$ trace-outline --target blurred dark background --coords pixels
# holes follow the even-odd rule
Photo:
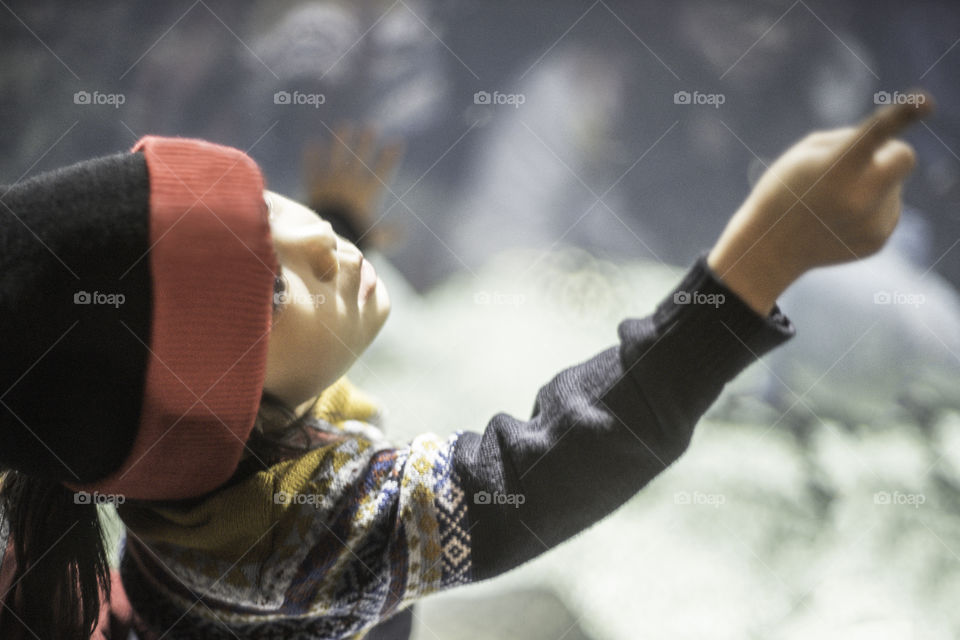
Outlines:
[[[300,149],[307,139],[329,139],[331,129],[344,120],[375,124],[385,134],[407,140],[407,154],[380,211],[385,219],[404,227],[405,241],[391,249],[391,260],[421,292],[452,270],[475,269],[491,251],[513,245],[550,246],[559,239],[611,257],[648,257],[683,266],[711,244],[749,189],[749,179],[807,130],[852,124],[874,108],[874,94],[925,86],[940,102],[935,116],[906,135],[922,159],[904,194],[911,216],[928,225],[922,250],[928,265],[957,285],[960,280],[959,160],[956,152],[960,11],[956,2],[796,1],[781,0],[648,2],[620,1],[528,3],[401,0],[394,2],[229,2],[222,0],[76,3],[33,1],[0,2],[0,183],[86,158],[125,149],[145,133],[201,137],[247,150],[265,171],[271,189],[301,198]],[[674,103],[677,91],[722,95],[721,105]],[[323,104],[276,104],[277,92],[323,95]],[[476,104],[476,92],[491,93],[491,104]],[[90,93],[91,103],[76,103],[76,92]]]

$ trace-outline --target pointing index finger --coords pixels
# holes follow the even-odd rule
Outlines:
[[[857,127],[846,154],[851,161],[858,162],[871,155],[888,140],[900,134],[905,128],[919,119],[928,116],[934,108],[933,97],[925,90],[913,90],[906,93],[894,93],[897,102],[880,106]]]

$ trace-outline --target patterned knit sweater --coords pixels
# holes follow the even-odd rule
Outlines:
[[[696,423],[727,383],[752,361],[794,335],[794,325],[775,307],[768,317],[760,317],[716,278],[701,256],[676,289],[665,298],[650,317],[624,319],[618,326],[619,343],[561,372],[539,390],[528,420],[498,412],[481,432],[460,430],[446,437],[427,433],[398,448],[376,426],[380,415],[373,401],[344,378],[322,393],[310,431],[313,450],[295,457],[267,462],[271,465],[191,503],[122,505],[118,511],[128,528],[121,563],[122,584],[138,617],[142,638],[362,638],[378,623],[406,609],[419,598],[455,586],[494,577],[533,558],[613,512],[683,453]],[[710,294],[724,294],[723,304],[697,303]],[[694,291],[701,297],[675,296]]]
[[[307,428],[313,450],[299,457],[268,460],[269,469],[252,474],[202,500],[163,506],[156,503],[121,506],[118,510],[127,528],[122,554],[121,573],[125,591],[140,620],[140,634],[145,640],[169,630],[171,638],[361,638],[376,621],[412,603],[420,596],[469,579],[469,535],[463,525],[465,506],[461,488],[451,479],[450,448],[457,436],[443,439],[428,433],[418,437],[406,448],[396,449],[376,426],[381,416],[376,404],[345,377],[322,393]]]

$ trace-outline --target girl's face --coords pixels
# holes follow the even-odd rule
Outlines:
[[[332,226],[307,207],[271,191],[265,191],[264,196],[270,210],[270,224],[274,247],[285,285],[285,290],[274,294],[276,308],[269,337],[265,389],[285,402],[300,415],[320,392],[344,375],[379,332],[390,312],[390,301],[384,285],[377,276],[373,288],[361,287],[362,254],[354,244],[334,232]]]

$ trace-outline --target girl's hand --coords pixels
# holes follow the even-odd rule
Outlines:
[[[371,127],[363,127],[357,132],[350,124],[343,124],[333,132],[333,139],[327,144],[316,142],[306,145],[303,156],[304,178],[307,189],[308,205],[322,215],[322,208],[335,204],[343,206],[350,212],[351,220],[370,245],[380,249],[397,243],[403,234],[399,226],[375,221],[374,215],[379,199],[403,152],[403,142],[394,140],[375,151],[374,146],[376,135]]]
[[[856,260],[873,254],[883,247],[900,218],[902,184],[915,165],[915,153],[909,145],[895,138],[905,127],[933,111],[932,97],[924,92],[911,92],[912,103],[881,106],[858,126],[811,133],[782,154],[765,172],[739,210],[732,217],[708,257],[708,266],[751,306],[766,316],[779,294],[806,271],[818,267]]]

